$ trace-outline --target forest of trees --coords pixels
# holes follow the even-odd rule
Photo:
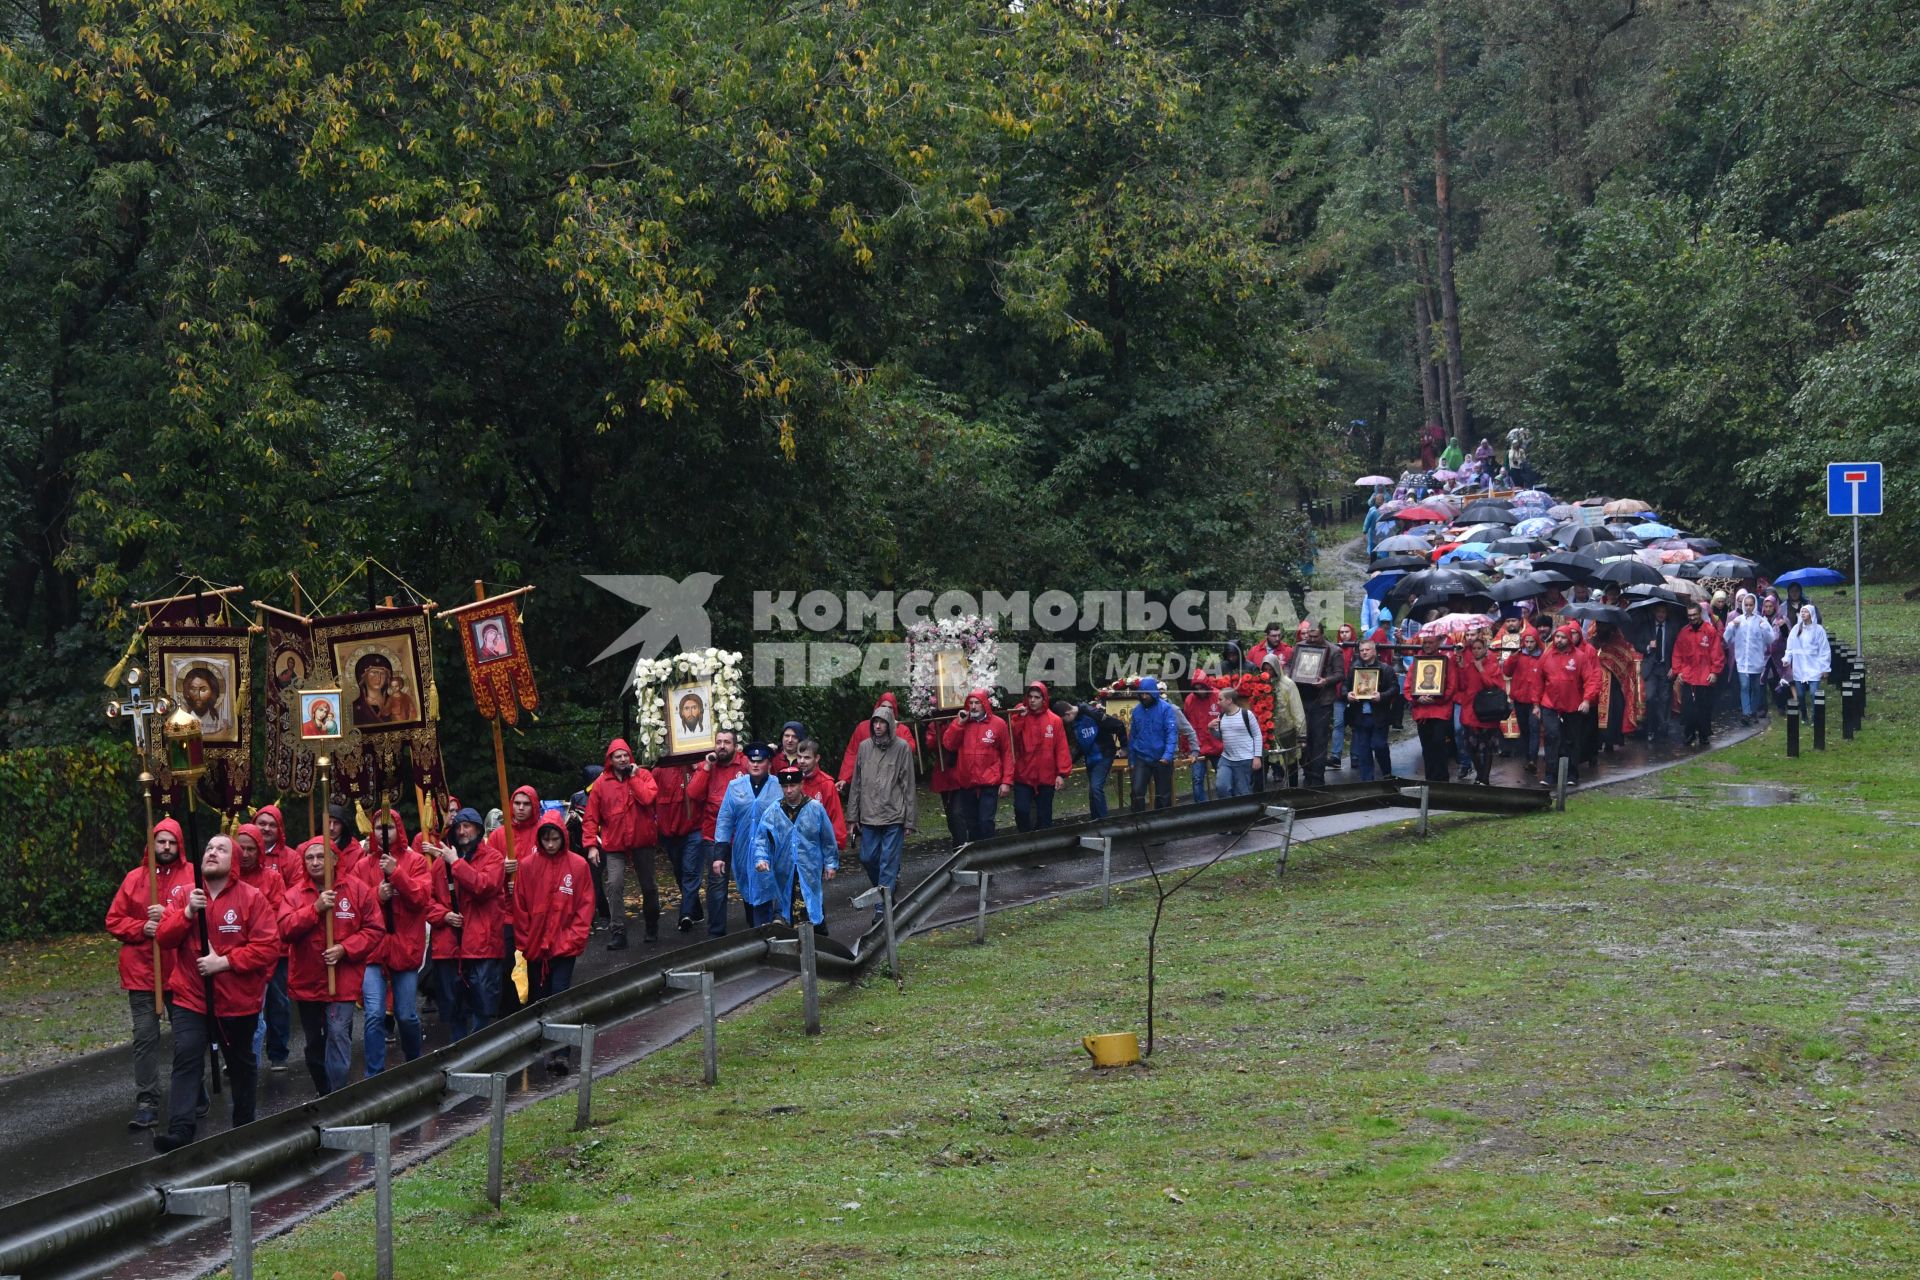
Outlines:
[[[1920,3],[1887,0],[1224,0],[1200,9],[1162,1],[815,0],[779,8],[737,0],[263,3],[259,0],[4,0],[0,42],[0,746],[67,740],[98,730],[98,681],[128,636],[127,604],[189,570],[280,602],[372,555],[449,601],[473,578],[541,584],[531,633],[551,695],[609,702],[620,664],[582,665],[632,617],[580,573],[722,573],[717,616],[740,619],[752,587],[1286,585],[1304,557],[1300,494],[1403,457],[1428,418],[1471,440],[1527,425],[1551,479],[1571,492],[1626,492],[1763,556],[1819,557],[1843,532],[1817,513],[1820,464],[1863,457],[1888,464],[1890,516],[1869,529],[1875,565],[1911,566],[1920,496]]]

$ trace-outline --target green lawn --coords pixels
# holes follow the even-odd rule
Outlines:
[[[0,1077],[42,1067],[85,1053],[125,1042],[131,1034],[125,994],[118,988],[117,961],[120,945],[103,932],[40,942],[17,942],[0,946]]]
[[[1629,794],[1580,795],[1565,815],[1451,821],[1423,842],[1398,824],[1303,850],[1279,886],[1265,857],[1218,868],[1170,907],[1161,947],[1160,1042],[1148,1068],[1094,1073],[1077,1047],[1083,1033],[1142,1028],[1147,893],[1125,888],[1114,911],[1058,903],[1000,915],[980,949],[961,930],[908,944],[904,994],[884,982],[827,996],[823,1039],[801,1035],[798,991],[786,991],[723,1024],[720,1088],[699,1087],[697,1044],[679,1045],[601,1084],[593,1134],[571,1134],[571,1099],[534,1107],[510,1123],[506,1207],[496,1214],[481,1199],[485,1149],[473,1139],[402,1177],[395,1190],[400,1270],[412,1275],[968,1276],[1197,1275],[1412,1277],[1492,1273],[1594,1277],[1911,1276],[1920,1265],[1920,1097],[1913,1088],[1920,972],[1912,870],[1920,813],[1913,780],[1920,611],[1888,596],[1869,621],[1878,692],[1866,737],[1787,762],[1778,731],[1645,781]],[[371,1201],[363,1196],[259,1250],[260,1276],[371,1275]],[[1727,783],[1792,787],[1800,804],[1743,809]]]

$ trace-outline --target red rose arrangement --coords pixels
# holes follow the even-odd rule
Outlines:
[[[1230,679],[1234,683],[1240,703],[1255,714],[1265,742],[1273,743],[1274,696],[1271,678],[1265,671],[1246,673]]]

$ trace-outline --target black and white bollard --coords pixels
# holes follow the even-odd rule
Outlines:
[[[486,1197],[496,1209],[501,1203],[506,1107],[507,1077],[506,1073],[459,1073],[447,1072],[444,1078],[449,1092],[488,1099],[490,1108]]]
[[[249,1183],[233,1182],[223,1185],[180,1188],[163,1188],[165,1212],[170,1215],[202,1217],[226,1217],[230,1219],[233,1259],[231,1274],[234,1280],[252,1280],[253,1270]]]
[[[390,1126],[382,1122],[373,1125],[329,1128],[323,1127],[318,1130],[321,1148],[369,1154],[374,1167],[376,1223],[376,1280],[394,1280],[393,1253]]]
[[[1816,689],[1813,695],[1813,746],[1816,751],[1824,751],[1826,747],[1826,698],[1825,691],[1823,687]]]
[[[1797,690],[1791,692],[1785,714],[1786,734],[1786,753],[1789,758],[1796,758],[1800,755],[1801,739],[1801,721],[1800,708]]]
[[[670,989],[699,991],[702,1005],[704,1083],[708,1086],[717,1085],[717,1018],[714,989],[714,976],[710,970],[680,970],[666,973],[666,982]]]

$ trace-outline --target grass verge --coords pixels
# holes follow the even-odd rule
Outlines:
[[[1053,903],[997,917],[985,948],[957,930],[906,947],[907,984],[830,993],[822,1040],[801,1036],[796,991],[724,1023],[720,1088],[699,1088],[697,1045],[680,1045],[603,1083],[592,1135],[570,1134],[571,1100],[532,1107],[509,1126],[507,1207],[493,1213],[480,1197],[485,1149],[474,1140],[404,1176],[396,1188],[396,1247],[408,1274],[922,1276],[1200,1275],[1433,1276],[1471,1271],[1582,1277],[1910,1276],[1920,1264],[1920,1100],[1914,1096],[1920,945],[1913,904],[1916,609],[1890,601],[1874,607],[1875,704],[1868,736],[1787,762],[1776,731],[1618,794],[1581,795],[1564,815],[1452,821],[1421,842],[1396,825],[1303,849],[1283,886],[1255,862],[1219,867],[1172,906],[1162,941],[1160,1039],[1149,1067],[1094,1073],[1076,1046],[1083,1033],[1141,1028],[1148,896],[1133,886],[1110,912]],[[372,1203],[363,1196],[258,1252],[260,1276],[368,1275]],[[1750,809],[1727,783],[1785,786],[1798,802]]]

